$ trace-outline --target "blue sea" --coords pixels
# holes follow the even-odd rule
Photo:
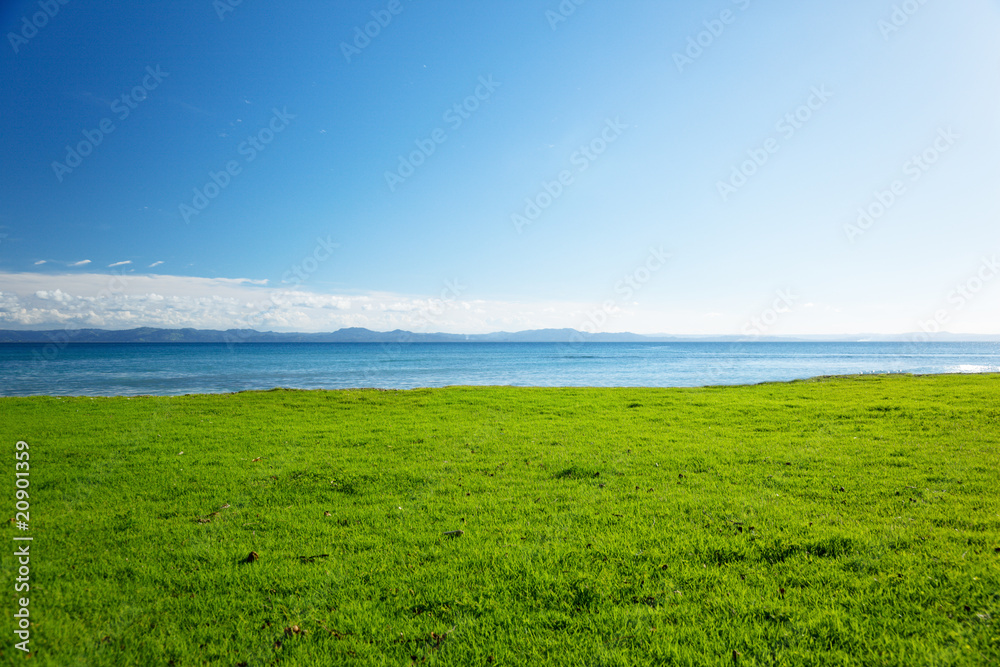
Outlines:
[[[188,344],[0,344],[0,395],[178,395],[192,393],[218,393],[271,388],[329,389],[371,387],[400,389],[457,385],[567,386],[637,386],[666,387],[745,384],[800,379],[823,375],[890,373],[1000,373],[1000,343],[751,343],[470,343],[356,344],[336,343]]]

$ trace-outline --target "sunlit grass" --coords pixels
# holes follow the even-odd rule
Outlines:
[[[280,391],[166,398],[0,398],[0,422],[10,451],[18,438],[31,444],[33,662],[40,665],[347,664],[757,664],[983,665],[1000,663],[1000,376],[875,376],[705,389],[580,389],[458,388],[405,391]],[[4,661],[19,657],[10,637],[0,647]],[[1,564],[8,577],[15,567],[7,549]]]

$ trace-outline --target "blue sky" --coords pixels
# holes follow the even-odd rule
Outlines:
[[[807,3],[718,0],[680,3],[629,1],[414,2],[182,1],[167,4],[38,0],[3,4],[0,56],[0,328],[180,326],[322,331],[348,326],[470,333],[548,327],[686,334],[900,333],[924,330],[1000,334],[1000,197],[1000,2],[993,0]]]

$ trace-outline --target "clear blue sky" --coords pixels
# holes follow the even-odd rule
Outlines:
[[[169,3],[46,1],[4,2],[0,54],[0,328],[179,326],[317,331],[349,326],[466,332],[554,327],[672,333],[897,333],[937,328],[970,333],[1000,333],[1000,197],[1000,2],[993,0],[762,2],[758,0],[567,2],[537,0],[509,2],[360,2],[183,0]],[[399,169],[421,143],[428,154]],[[859,207],[880,215],[858,224]]]

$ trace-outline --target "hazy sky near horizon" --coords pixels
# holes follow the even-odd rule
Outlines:
[[[0,54],[0,329],[145,326],[323,331],[349,326],[472,333],[549,327],[682,334],[896,333],[937,330],[1000,334],[1000,0],[847,0],[840,2],[532,0],[501,2],[183,0],[169,3],[4,2]]]

